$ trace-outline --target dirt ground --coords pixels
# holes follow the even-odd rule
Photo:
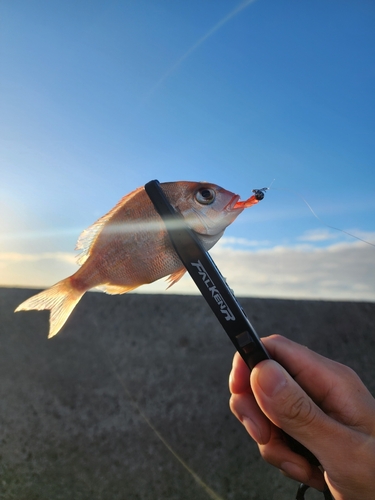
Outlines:
[[[290,500],[295,498],[297,484],[286,478],[259,458],[257,448],[229,411],[227,381],[234,349],[221,327],[201,297],[129,294],[122,296],[109,296],[97,293],[86,294],[59,335],[48,341],[48,312],[12,312],[17,305],[33,294],[35,290],[0,288],[0,499],[5,500],[124,500],[147,499],[205,500],[209,498],[241,500]],[[349,365],[355,370],[375,395],[375,304],[257,299],[239,299],[260,336],[278,333],[298,341],[327,356]],[[310,491],[305,499],[322,499],[321,495]]]

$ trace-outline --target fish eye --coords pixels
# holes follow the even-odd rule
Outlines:
[[[196,192],[195,197],[197,201],[201,204],[209,205],[210,204],[214,202],[216,194],[214,190],[206,187],[203,187]]]

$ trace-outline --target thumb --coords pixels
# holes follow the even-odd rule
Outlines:
[[[329,450],[332,442],[332,438],[336,433],[338,424],[324,413],[284,369],[275,360],[267,360],[256,365],[251,374],[251,388],[259,406],[265,415],[278,427],[301,443],[320,459],[325,449]]]

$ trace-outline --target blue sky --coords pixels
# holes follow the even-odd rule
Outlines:
[[[73,247],[81,231],[110,209],[123,195],[150,180],[208,180],[248,198],[252,189],[272,185],[261,204],[245,211],[226,232],[226,238],[211,253],[237,293],[245,295],[360,300],[375,300],[375,248],[331,229],[315,218],[302,198],[306,199],[322,221],[375,243],[375,4],[371,1],[316,0],[294,1],[260,0],[244,2],[212,0],[62,1],[6,1],[1,2],[0,147],[1,176],[0,193],[0,285],[47,286],[75,271]],[[193,293],[188,278],[171,290],[177,293]],[[163,283],[143,291],[164,290]]]

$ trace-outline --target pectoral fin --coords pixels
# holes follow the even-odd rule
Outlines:
[[[167,281],[169,284],[167,288],[168,289],[182,278],[186,271],[185,267],[182,268],[168,276]]]

